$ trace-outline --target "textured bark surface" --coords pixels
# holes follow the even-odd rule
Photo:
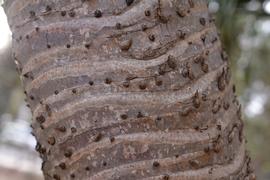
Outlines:
[[[32,0],[8,0],[4,5],[13,34],[13,46],[15,62],[24,85],[28,102],[33,114],[33,132],[38,142],[36,148],[44,161],[42,168],[46,180],[54,179],[105,180],[161,179],[165,180],[206,179],[255,179],[250,163],[250,159],[245,151],[241,115],[241,109],[234,93],[234,87],[230,80],[230,72],[226,55],[222,49],[213,20],[209,15],[206,1],[202,0]]]

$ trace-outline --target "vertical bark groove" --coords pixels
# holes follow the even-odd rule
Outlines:
[[[32,128],[38,142],[36,148],[43,160],[42,169],[46,180],[55,179],[127,180],[140,179],[156,180],[191,179],[255,179],[248,155],[245,151],[243,136],[243,125],[240,106],[236,98],[230,78],[230,72],[227,59],[224,55],[213,19],[208,15],[206,0],[100,0],[62,0],[58,1],[48,0],[41,1],[27,0],[6,0],[5,8],[13,35],[14,58],[23,83],[28,102],[33,114]]]

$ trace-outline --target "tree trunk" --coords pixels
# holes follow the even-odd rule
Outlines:
[[[47,0],[7,0],[4,5],[13,34],[13,46],[15,62],[24,85],[28,102],[33,114],[33,132],[38,142],[36,148],[43,160],[42,168],[46,180],[54,179],[105,180],[161,179],[165,180],[206,179],[255,179],[244,145],[243,128],[240,106],[234,93],[235,89],[230,80],[230,72],[226,55],[222,49],[213,20],[208,13],[206,0],[61,0],[57,1]]]

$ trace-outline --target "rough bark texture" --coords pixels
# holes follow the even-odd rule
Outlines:
[[[54,179],[105,180],[161,179],[165,180],[206,179],[256,179],[250,166],[250,160],[245,151],[240,106],[234,93],[234,87],[230,80],[230,74],[226,54],[223,52],[213,20],[208,13],[207,2],[203,0],[33,0],[10,0],[5,2],[5,8],[13,35],[13,46],[15,62],[24,85],[28,102],[33,114],[33,133],[38,141],[37,148],[44,162],[42,168],[46,180]]]

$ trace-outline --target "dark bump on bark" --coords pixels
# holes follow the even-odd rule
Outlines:
[[[199,108],[201,103],[200,100],[199,93],[197,90],[193,98],[193,104],[195,108]]]
[[[38,142],[37,141],[35,148],[35,150],[39,152],[41,148],[41,144]]]
[[[45,147],[41,147],[40,152],[40,154],[44,155],[47,151]]]
[[[233,93],[237,92],[236,91],[236,87],[234,83],[232,87]]]
[[[142,114],[143,113],[139,111],[137,115],[137,118],[143,118],[145,116]]]
[[[55,145],[56,141],[54,137],[49,137],[47,141],[49,143],[47,144],[54,145]]]
[[[47,5],[46,8],[46,12],[48,12],[52,10],[51,6]]]
[[[161,11],[161,10],[160,6],[157,10],[157,17],[160,22],[164,24],[168,23],[169,19],[169,17],[164,16]]]
[[[188,76],[190,80],[194,80],[195,79],[195,75],[189,70]]]
[[[43,171],[45,167],[45,163],[47,162],[43,161],[41,164],[41,170]]]
[[[176,10],[177,15],[182,18],[186,16],[186,14],[184,10],[179,8]]]
[[[231,79],[231,72],[229,67],[226,68],[225,76],[225,80],[227,84],[229,84]]]
[[[214,37],[211,42],[213,45],[216,41],[217,43],[218,38],[216,37]]]
[[[224,102],[223,105],[224,110],[228,110],[230,106],[231,105],[227,102]]]
[[[161,86],[163,83],[163,81],[161,80],[156,80],[155,84],[158,86]]]
[[[206,25],[206,21],[205,18],[200,18],[199,20],[201,25],[204,26]]]
[[[160,166],[160,163],[156,161],[153,162],[153,167],[156,168]]]
[[[233,141],[234,130],[232,130],[228,136],[227,139],[228,139],[228,143],[231,144]]]
[[[39,27],[35,27],[35,31],[38,32],[39,31]]]
[[[94,142],[99,142],[102,138],[102,134],[101,133],[97,133],[94,137]]]
[[[36,121],[41,124],[45,122],[45,117],[42,115],[36,117]]]
[[[219,153],[221,150],[221,148],[219,144],[215,144],[213,148],[213,150],[215,153]]]
[[[132,44],[132,40],[130,39],[126,40],[125,40],[119,43],[120,49],[123,51],[128,51],[130,48]]]
[[[31,18],[35,17],[36,13],[34,11],[30,11],[29,13]]]
[[[220,91],[224,91],[225,89],[226,84],[225,81],[225,71],[223,68],[223,71],[221,75],[219,76],[217,82],[218,80],[217,84],[218,82],[218,88]]]
[[[75,174],[72,173],[70,176],[73,180],[76,176],[75,175]]]
[[[105,81],[106,84],[111,84],[112,83],[112,79],[108,78],[106,78]]]
[[[178,67],[177,66],[175,58],[171,55],[169,55],[168,58],[167,63],[169,67],[170,68],[174,70]]]
[[[71,149],[67,149],[64,154],[65,157],[70,158],[71,157],[73,153]]]
[[[194,128],[196,131],[199,131],[199,126],[197,125],[195,125]]]
[[[221,149],[220,143],[221,137],[220,133],[215,140],[212,142],[214,143],[213,146],[213,150],[215,153],[219,153]]]
[[[149,10],[145,10],[145,16],[151,16],[151,11]]]
[[[198,167],[199,169],[199,161],[197,160],[190,160],[189,163],[192,167],[197,169]]]
[[[97,9],[96,11],[95,9],[94,15],[97,19],[98,18],[102,17],[102,13],[101,10]]]
[[[159,75],[164,75],[166,72],[165,68],[166,70],[166,66],[163,64],[162,63],[159,67],[158,71]]]
[[[128,6],[129,6],[135,1],[133,0],[126,0],[127,7]]]
[[[223,61],[228,61],[228,57],[227,53],[223,50],[221,53],[221,57]]]
[[[207,153],[211,152],[210,151],[210,147],[208,146],[204,148],[204,152]]]
[[[61,11],[61,16],[64,16],[62,17],[66,16],[66,11]]]
[[[220,103],[216,100],[213,101],[212,113],[215,114],[220,110]]]
[[[30,97],[30,100],[34,101],[33,100],[35,99],[33,95],[30,95],[29,99]]]
[[[66,132],[66,127],[64,126],[60,126],[55,128],[58,132],[59,131],[63,133]]]
[[[141,90],[145,90],[147,87],[148,86],[144,83],[143,83],[139,85],[139,87]]]
[[[210,174],[214,173],[213,172],[213,168],[210,168],[208,172]]]
[[[67,43],[66,48],[70,48],[71,46],[72,45],[68,44]]]
[[[115,137],[110,137],[110,141],[112,144],[115,140]]]
[[[118,30],[122,28],[122,27],[121,23],[116,23],[116,29],[118,29]]]
[[[54,92],[55,95],[59,94],[59,92],[60,91],[56,90]]]
[[[86,167],[85,168],[86,171],[90,171],[90,167],[88,166]]]
[[[200,57],[196,57],[194,60],[194,63],[198,64],[199,63],[203,63],[205,60],[206,59],[202,56],[198,56]]]
[[[92,85],[93,87],[94,83],[93,81],[89,81],[88,83],[91,87]]]
[[[242,106],[240,104],[237,110],[237,115],[239,120],[240,119],[241,121],[242,117],[242,113],[241,108]]]
[[[209,20],[210,24],[211,23],[216,21],[215,17],[211,17]]]
[[[128,88],[130,84],[128,83],[130,82],[127,81],[123,82],[123,86],[126,88]]]
[[[88,49],[90,48],[90,44],[85,44],[85,48]]]
[[[104,160],[102,164],[104,167],[107,166],[107,162],[105,161]]]
[[[185,34],[182,30],[178,30],[177,33],[178,38],[182,40],[184,40],[186,36],[186,32]]]
[[[60,180],[61,179],[59,175],[55,174],[54,173],[53,178],[56,180]]]
[[[201,62],[201,68],[204,73],[208,73],[209,69],[208,63],[207,65],[204,61],[202,64]]]
[[[51,45],[47,44],[47,48],[50,49],[51,47]]]
[[[26,35],[25,38],[28,39],[30,38],[29,35]]]
[[[169,176],[170,175],[166,174],[164,175],[163,175],[162,179],[165,180],[169,180]]]
[[[121,119],[126,120],[128,118],[127,114],[124,114],[120,115]]]
[[[62,163],[59,164],[59,166],[62,170],[66,169],[66,164],[62,162]]]
[[[72,93],[75,94],[77,93],[77,91],[74,87],[74,89],[72,89]]]
[[[23,74],[24,79],[25,78],[29,78],[30,74],[30,72],[26,72],[28,73]]]
[[[71,11],[69,11],[68,15],[71,17],[75,17],[75,13],[72,9]]]
[[[146,31],[148,29],[147,25],[143,24],[142,23],[141,29],[142,27],[142,31]]]
[[[157,121],[161,121],[163,119],[161,117],[157,117],[156,120]]]
[[[217,127],[217,128],[220,132],[222,129],[222,125],[218,124]]]
[[[72,133],[76,133],[77,131],[78,130],[74,127],[71,127],[71,131]]]
[[[205,43],[206,37],[205,35],[201,35],[201,37],[200,38],[203,43]]]
[[[190,8],[194,8],[195,4],[193,0],[188,0]]]
[[[154,42],[155,40],[155,35],[151,34],[148,36],[148,37],[150,41]]]

